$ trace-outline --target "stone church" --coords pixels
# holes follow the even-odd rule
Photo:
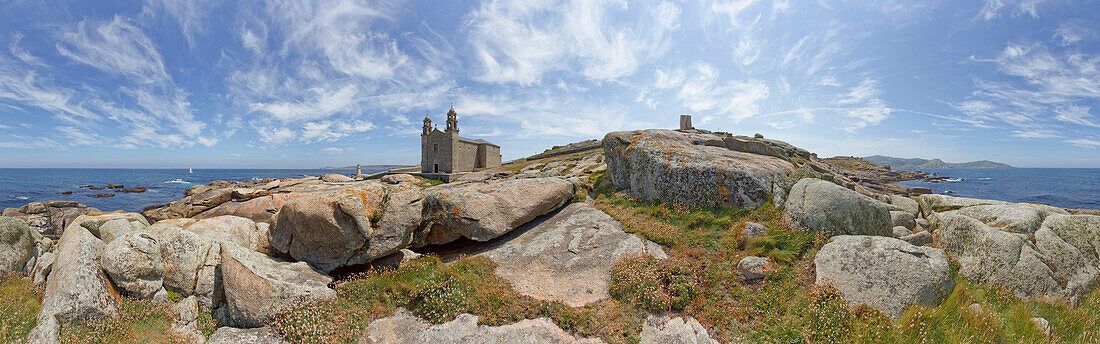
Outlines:
[[[452,106],[447,114],[446,127],[445,131],[441,131],[433,126],[430,118],[426,116],[423,121],[422,144],[422,173],[448,173],[471,172],[477,169],[500,166],[502,161],[499,146],[481,139],[470,139],[459,136],[459,129],[457,123],[457,115]]]

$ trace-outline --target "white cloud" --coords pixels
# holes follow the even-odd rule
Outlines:
[[[1100,141],[1092,139],[1087,139],[1083,138],[1081,139],[1066,140],[1065,142],[1072,144],[1072,145],[1084,148],[1096,149],[1100,149]]]
[[[1016,130],[1012,131],[1012,136],[1015,137],[1029,139],[1042,139],[1061,138],[1062,136],[1057,134],[1053,131],[1049,130],[1037,129],[1039,130]]]
[[[558,1],[493,0],[486,2],[466,16],[466,24],[470,29],[468,39],[482,70],[476,78],[485,82],[527,85],[538,83],[543,75],[552,71],[580,70],[580,75],[593,80],[611,80],[633,74],[641,63],[647,52],[662,51],[656,48],[665,40],[664,32],[678,28],[679,9],[670,3],[663,3],[656,8],[652,19],[657,23],[620,23],[612,20],[609,11],[628,11],[629,7],[625,1],[588,1],[584,0]]]
[[[137,27],[131,24],[122,17],[116,15],[112,20],[98,25],[87,20],[79,22],[73,30],[63,31],[56,47],[60,54],[73,60],[109,73],[131,77],[143,84],[166,84],[170,78],[164,68],[162,58],[152,41]]]
[[[717,114],[728,114],[735,122],[758,114],[759,102],[769,96],[769,87],[761,81],[752,79],[742,81],[734,80],[721,82],[718,69],[706,64],[698,64],[685,77],[679,87],[676,97],[686,107],[695,112],[711,112]]]
[[[310,90],[305,101],[276,101],[268,103],[252,103],[253,110],[266,112],[279,121],[286,122],[306,121],[326,118],[334,114],[352,110],[358,103],[356,99],[357,87],[353,85],[348,85],[336,90],[316,88]]]
[[[970,58],[973,62],[990,64],[1003,75],[996,81],[974,79],[975,89],[966,100],[952,106],[967,115],[968,119],[976,123],[997,124],[1015,129],[1013,136],[1027,138],[1044,138],[1048,139],[1071,137],[1064,142],[1073,141],[1072,137],[1096,132],[1086,129],[1100,127],[1089,106],[1082,105],[1100,100],[1100,57],[1071,50],[1061,54],[1053,52],[1046,46],[1036,43],[1010,43],[993,59]]]
[[[325,142],[330,142],[342,139],[350,135],[357,133],[365,132],[374,128],[374,124],[366,121],[357,120],[348,122],[342,121],[325,121],[309,122],[304,124],[299,135],[300,141],[304,143]]]
[[[1013,16],[1018,16],[1027,15],[1034,18],[1039,18],[1039,6],[1047,0],[983,0],[984,3],[978,14],[978,18],[988,21],[1000,17],[1002,9],[1011,8]]]

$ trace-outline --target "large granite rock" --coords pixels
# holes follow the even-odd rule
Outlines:
[[[1033,234],[1038,230],[1047,216],[1054,214],[1069,215],[1065,210],[1048,206],[1025,204],[1005,204],[1003,205],[979,205],[960,208],[954,212],[976,219],[994,228],[1001,228],[1008,231],[1025,234]]]
[[[165,266],[161,253],[159,240],[155,234],[137,231],[118,235],[110,242],[106,246],[100,257],[101,266],[116,286],[125,291],[129,295],[142,299],[151,299],[155,293],[162,289]]]
[[[919,197],[918,201],[921,213],[927,218],[936,213],[960,209],[966,207],[981,205],[1005,205],[1010,203],[1002,201],[976,199],[934,194],[924,194]]]
[[[229,215],[200,220],[188,226],[186,230],[190,231],[218,242],[231,242],[244,247],[254,250],[267,249],[269,240],[266,233],[262,232],[255,222],[247,218]]]
[[[206,344],[288,344],[288,342],[275,331],[269,327],[243,329],[230,327],[220,327],[206,340]]]
[[[238,201],[225,202],[217,206],[194,215],[193,218],[200,219],[205,219],[228,215],[243,217],[258,222],[273,223],[275,219],[275,215],[287,201],[297,198],[307,196],[311,194],[307,192],[289,192],[285,193],[279,193]]]
[[[372,321],[358,343],[365,344],[417,344],[424,343],[447,344],[484,343],[529,343],[552,344],[591,344],[604,343],[598,339],[578,339],[568,334],[547,318],[524,320],[513,324],[501,326],[478,326],[478,317],[470,314],[463,314],[446,323],[434,325],[416,317],[407,311],[399,309],[394,315]]]
[[[0,216],[0,275],[4,275],[15,272],[28,272],[26,268],[29,261],[35,257],[35,242],[32,232],[34,232],[28,224],[22,220],[11,217],[4,216]]]
[[[794,170],[794,166],[786,160],[772,156],[736,151],[727,147],[722,137],[710,134],[681,132],[660,129],[625,131],[608,133],[603,140],[603,148],[609,176],[615,186],[648,200],[708,207],[756,207],[762,205],[774,191],[773,181],[777,175],[784,175]]]
[[[143,229],[149,226],[148,221],[140,214],[123,212],[119,211],[117,212],[80,216],[73,220],[72,224],[86,229],[92,234],[102,240],[106,237],[104,233],[108,232],[101,229],[116,230],[120,230],[120,233]]]
[[[325,182],[336,183],[340,183],[351,182],[355,181],[354,179],[345,175],[337,174],[326,174],[321,177],[321,180]]]
[[[916,220],[914,216],[910,213],[903,211],[890,211],[889,213],[891,218],[892,226],[896,227],[899,226],[903,227],[911,231],[917,226]]]
[[[501,238],[502,244],[481,254],[497,263],[496,273],[505,279],[521,294],[544,300],[560,301],[572,306],[582,306],[606,298],[608,294],[611,265],[622,256],[649,254],[659,258],[667,257],[659,245],[624,232],[620,223],[601,211],[585,203],[574,203],[544,218],[532,222],[515,230],[516,235],[508,235]]]
[[[292,263],[279,261],[260,253],[242,248],[233,244],[224,244],[220,253],[221,273],[223,282],[225,305],[218,310],[219,317],[226,323],[234,327],[247,328],[261,327],[271,323],[275,315],[296,304],[328,300],[336,297],[336,292],[326,286],[333,281],[327,276],[315,271],[307,264],[303,262]]]
[[[167,290],[172,291],[183,297],[195,295],[202,309],[212,309],[215,305],[216,293],[221,282],[216,273],[220,260],[221,243],[184,229],[197,221],[190,219],[173,219],[159,222],[151,226],[148,230],[160,239],[160,247],[164,266],[163,285]]]
[[[915,216],[918,216],[920,212],[919,203],[916,201],[908,197],[897,195],[887,195],[886,197],[887,203],[896,207],[901,210],[909,213]]]
[[[205,336],[198,328],[198,315],[200,311],[197,300],[194,296],[190,296],[173,304],[171,314],[171,322],[170,326],[171,330],[184,339],[191,343],[202,343],[206,342]]]
[[[1093,288],[1098,273],[1096,253],[1095,234],[1089,236],[1087,226],[1081,228],[1066,215],[1052,215],[1050,220],[1051,226],[1039,229],[1033,237],[995,229],[974,218],[949,212],[938,214],[934,217],[939,243],[960,265],[959,274],[973,282],[1004,287],[1020,297],[1038,297],[1063,299],[1073,303]]]
[[[910,306],[917,304],[935,305],[953,290],[954,282],[947,255],[940,249],[914,246],[899,239],[875,236],[836,236],[815,255],[816,284],[835,286],[848,302],[866,304],[880,311],[895,320]]]
[[[271,246],[277,251],[288,255],[296,260],[307,262],[322,271],[329,272],[339,267],[366,264],[373,260],[393,253],[411,243],[415,232],[420,226],[418,210],[420,206],[420,192],[418,188],[407,189],[400,186],[392,189],[376,184],[370,184],[363,187],[313,195],[294,199],[286,203],[279,213],[276,223],[271,230]],[[392,200],[387,201],[387,194],[394,196]]]
[[[706,328],[701,325],[697,320],[692,317],[687,315],[672,317],[666,314],[660,315],[651,315],[646,318],[640,336],[640,344],[719,344],[720,342],[708,335]]]
[[[891,236],[893,227],[889,211],[886,205],[869,197],[827,181],[810,178],[799,180],[792,188],[786,202],[785,214],[792,220],[793,224],[811,230],[842,234]]]
[[[535,218],[558,208],[571,200],[579,186],[566,179],[552,177],[503,180],[486,183],[445,184],[425,190],[425,196],[423,200],[424,228],[428,231],[423,238],[418,237],[413,246],[448,243],[462,237],[477,241],[486,241],[502,235],[526,223]]]
[[[100,265],[100,257],[104,249],[104,243],[86,229],[78,225],[70,225],[59,240],[58,257],[48,277],[40,311],[37,318],[37,325],[28,336],[28,343],[56,343],[61,323],[101,318],[117,314],[119,297],[113,290],[108,278],[102,271]]]

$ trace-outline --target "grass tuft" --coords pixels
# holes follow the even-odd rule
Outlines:
[[[19,276],[0,277],[0,343],[12,343],[17,342],[24,338],[35,327],[37,314],[41,306],[41,292],[35,288],[32,281],[27,278]]]

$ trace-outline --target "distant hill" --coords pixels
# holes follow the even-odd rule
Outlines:
[[[882,165],[888,165],[894,169],[919,169],[942,168],[1012,168],[1011,165],[985,160],[961,163],[948,163],[938,159],[901,158],[890,157],[878,155],[864,157],[863,159]]]

